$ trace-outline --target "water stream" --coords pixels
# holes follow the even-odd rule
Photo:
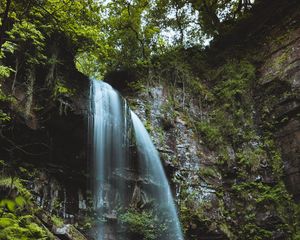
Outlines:
[[[127,236],[122,236],[123,229],[118,219],[118,210],[131,208],[142,209],[150,206],[158,211],[157,216],[165,226],[165,233],[158,238],[161,240],[182,240],[183,238],[179,221],[169,185],[157,151],[149,135],[141,121],[129,108],[124,98],[108,84],[101,81],[91,80],[91,102],[90,137],[92,153],[91,152],[93,173],[94,206],[100,219],[97,229],[97,240],[106,240],[110,239],[125,240],[134,240]]]

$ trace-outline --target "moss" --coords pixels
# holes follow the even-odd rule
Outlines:
[[[70,234],[72,239],[77,240],[86,240],[86,238],[79,232],[78,231],[75,227],[71,226],[70,226],[69,230],[69,234]]]
[[[214,97],[212,93],[206,85],[198,78],[193,78],[188,81],[188,88],[191,93],[192,94],[198,96],[200,93],[201,98],[207,102],[209,102],[213,101]]]
[[[216,169],[212,167],[208,167],[202,166],[204,167],[200,168],[199,173],[199,175],[205,178],[212,177],[216,176],[217,175],[216,170]]]
[[[281,54],[273,60],[273,65],[276,70],[278,70],[282,68],[285,64],[287,64],[289,56],[290,56],[290,52],[288,51],[284,51],[286,52],[282,52],[282,54]]]
[[[255,135],[253,127],[253,121],[252,108],[253,104],[251,100],[251,88],[255,75],[255,68],[252,64],[245,60],[241,61],[231,60],[214,72],[211,76],[217,83],[211,91],[211,93],[214,97],[214,101],[209,105],[212,109],[206,119],[200,121],[195,124],[197,130],[202,134],[203,138],[210,147],[214,149],[221,145],[228,143],[235,145],[253,139]]]
[[[213,148],[218,145],[222,143],[223,140],[222,135],[219,128],[213,124],[212,124],[209,122],[198,122],[196,126],[197,132],[198,130],[201,134],[202,132],[202,137],[203,137],[210,148]]]
[[[153,211],[147,210],[139,211],[141,210],[131,209],[127,209],[127,210],[119,214],[119,220],[122,224],[124,228],[124,230],[134,238],[138,239],[138,238],[147,240],[151,240],[160,239],[161,234],[162,235],[165,228],[165,223],[159,222],[158,218],[155,215]]]
[[[213,202],[217,201],[216,211],[212,214],[211,209],[204,204],[196,203],[201,195],[201,188],[191,188],[189,184],[179,180],[181,188],[180,197],[180,207],[181,217],[185,230],[189,230],[191,221],[200,222],[209,229],[219,229],[230,239],[251,239],[264,240],[273,238],[277,231],[282,233],[287,240],[296,236],[299,228],[299,219],[295,217],[298,213],[297,208],[282,181],[283,171],[283,165],[278,146],[275,145],[272,134],[265,128],[259,131],[255,121],[255,104],[253,100],[253,93],[256,67],[247,60],[230,60],[210,73],[210,78],[214,83],[210,89],[208,95],[213,96],[207,103],[207,113],[200,121],[192,120],[197,131],[208,147],[217,155],[215,163],[209,167],[203,166],[199,172],[200,177],[205,181],[192,182],[191,185],[204,185],[212,182],[216,191],[212,198],[216,198]],[[276,219],[272,226],[268,226],[269,219],[263,221],[260,215]],[[277,60],[278,66],[286,61],[286,56],[282,55]],[[276,99],[269,97],[270,104],[265,106],[271,106]],[[269,115],[270,110],[264,114]],[[200,200],[205,203],[205,199]]]
[[[20,227],[16,225],[12,225],[8,227],[2,230],[2,231],[0,234],[0,239],[3,240],[18,240],[16,239],[29,240],[30,238],[30,234],[29,230],[24,228],[20,228]]]
[[[20,226],[24,227],[32,222],[36,221],[35,220],[33,216],[31,215],[22,215],[24,216],[20,216],[19,221]]]
[[[232,232],[231,233],[230,226],[226,225],[228,224],[222,223],[220,225],[220,230],[230,239],[236,239],[236,238]]]
[[[0,219],[0,239],[3,240],[17,240],[22,239],[26,240],[33,239],[54,239],[54,237],[47,232],[47,230],[42,227],[38,226],[38,224],[34,222],[35,218],[31,215],[14,214],[10,213],[4,213],[2,217]]]
[[[138,80],[140,81],[135,81],[128,84],[128,87],[135,92],[141,92],[139,93],[146,92],[147,92],[147,89],[144,83],[145,82]]]
[[[46,231],[35,223],[31,223],[26,226],[26,227],[30,232],[31,237],[39,239],[37,238],[43,238],[47,237],[47,235]]]
[[[147,120],[143,123],[145,127],[148,132],[152,132],[152,125],[150,121],[148,120]]]
[[[271,37],[267,37],[266,40],[267,43],[270,47],[269,51],[272,52],[274,52],[281,47],[282,47],[290,42],[291,38],[291,29],[286,29],[286,31],[284,32],[281,31],[279,36],[278,36],[274,38],[273,36]]]
[[[51,216],[51,221],[53,222],[56,227],[62,227],[64,223],[63,219],[60,218],[54,215]]]

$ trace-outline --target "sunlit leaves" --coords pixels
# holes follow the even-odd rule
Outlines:
[[[10,71],[11,73],[12,69],[6,66],[0,65],[0,77],[2,77],[6,78],[10,76]]]
[[[55,87],[54,94],[55,97],[62,96],[72,96],[74,93],[74,89],[71,89],[65,86],[63,82],[59,81],[60,82],[57,82]]]
[[[8,199],[4,199],[0,201],[0,207],[4,207],[8,209],[10,212],[14,212],[17,209],[21,209],[25,206],[26,202],[25,198],[19,195],[20,196],[17,196],[14,200]]]
[[[46,0],[42,6],[37,6],[35,9],[39,12],[45,17],[47,21],[51,23],[52,31],[61,31],[68,35],[73,40],[75,44],[84,44],[84,42],[76,42],[82,39],[86,40],[90,39],[96,42],[96,39],[99,35],[100,29],[98,25],[100,21],[99,10],[99,6],[95,2],[91,1],[83,1],[85,0],[74,1]]]
[[[99,55],[96,54],[94,50],[90,52],[84,52],[77,54],[76,62],[76,66],[79,71],[90,77],[97,79],[101,79],[103,78],[103,74],[105,71],[105,67],[103,63],[99,60]],[[103,51],[101,55],[102,56],[106,59],[110,58],[109,57],[107,53],[109,51]],[[106,50],[110,49],[109,48],[108,46],[105,50]]]
[[[26,202],[25,198],[21,196],[17,196],[15,199],[15,201],[16,205],[22,208],[25,206]]]

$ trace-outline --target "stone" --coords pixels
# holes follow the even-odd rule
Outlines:
[[[300,107],[299,95],[300,91],[300,40],[299,36],[300,32],[300,27],[298,29],[290,33],[290,37],[287,38],[288,40],[281,43],[277,48],[273,49],[269,57],[261,67],[260,76],[258,81],[261,85],[261,93],[258,95],[262,103],[261,105],[271,109],[270,116],[274,118],[269,121],[275,121],[274,128],[274,133],[277,143],[281,150],[284,168],[284,178],[287,188],[296,201],[300,202],[300,121],[299,117]],[[275,98],[272,104],[266,105],[271,98]]]
[[[69,224],[67,224],[62,227],[58,228],[54,228],[53,231],[54,234],[59,237],[68,240],[87,240],[87,238],[82,234],[73,226]]]

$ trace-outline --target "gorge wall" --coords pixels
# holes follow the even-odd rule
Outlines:
[[[253,239],[259,235],[261,239],[297,239],[297,230],[287,227],[298,223],[299,179],[299,21],[298,4],[291,2],[289,6],[284,6],[279,1],[270,10],[265,7],[256,9],[256,16],[244,22],[225,38],[215,42],[203,57],[197,56],[197,49],[191,49],[181,53],[182,60],[166,57],[154,68],[140,77],[132,77],[133,73],[125,72],[129,78],[128,87],[117,85],[118,74],[108,76],[108,80],[126,96],[131,106],[144,121],[161,155],[163,163],[171,181],[187,239],[240,239]],[[248,82],[245,87],[241,81]],[[280,10],[273,12],[275,7]]]
[[[297,239],[299,235],[300,167],[299,158],[299,133],[300,41],[299,4],[295,1],[285,4],[276,1],[274,7],[261,6],[253,16],[243,22],[227,36],[215,41],[210,48],[205,50],[193,48],[170,54],[157,59],[158,65],[147,71],[137,72],[133,70],[117,71],[109,75],[106,80],[119,90],[150,132],[153,140],[159,152],[176,200],[186,239]],[[62,36],[56,36],[48,42],[48,58],[54,59],[51,64],[44,66],[23,66],[16,77],[4,83],[7,93],[13,89],[14,102],[1,103],[11,114],[13,120],[1,128],[1,169],[5,176],[1,181],[0,193],[4,195],[12,188],[17,192],[23,191],[18,181],[28,189],[33,206],[40,209],[37,213],[33,213],[34,221],[50,230],[49,236],[65,239],[87,239],[97,216],[93,209],[89,182],[88,161],[89,143],[87,133],[89,89],[89,80],[75,69],[72,48]],[[68,224],[72,224],[84,234],[78,232]],[[10,60],[14,63],[14,55]]]
[[[261,120],[273,123],[272,130],[278,145],[280,147],[284,164],[285,181],[288,189],[293,195],[298,203],[300,191],[298,183],[300,179],[299,172],[299,125],[299,75],[300,37],[300,29],[298,28],[281,36],[270,46],[268,46],[267,55],[268,57],[260,69],[260,77],[258,81],[258,98],[262,103],[260,110]]]

